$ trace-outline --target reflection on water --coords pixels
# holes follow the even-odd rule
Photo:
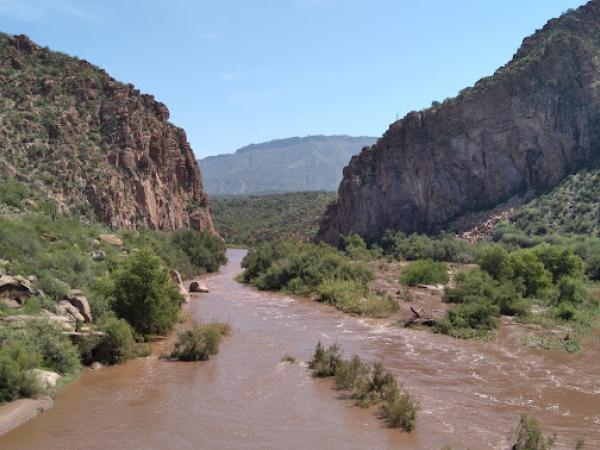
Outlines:
[[[573,448],[576,436],[585,435],[588,448],[600,448],[600,344],[587,345],[584,356],[548,353],[522,347],[510,327],[504,328],[496,342],[487,344],[456,340],[422,331],[386,327],[380,322],[350,317],[314,302],[254,290],[234,282],[244,251],[230,250],[228,265],[219,273],[203,277],[211,292],[196,297],[189,309],[193,315],[203,320],[219,319],[231,322],[234,334],[224,340],[220,354],[209,362],[193,363],[162,362],[154,358],[139,359],[120,366],[89,372],[59,394],[54,409],[0,438],[0,449],[199,449],[231,449],[235,448],[292,449],[320,448],[333,449],[395,448],[436,449],[447,443],[455,449],[507,448],[506,438],[518,420],[521,411],[538,417],[546,429],[558,432],[563,448]],[[386,427],[376,416],[376,410],[363,410],[344,400],[328,381],[311,379],[303,365],[279,362],[285,354],[308,361],[318,339],[325,344],[340,342],[348,354],[355,352],[368,360],[383,360],[422,404],[417,430],[409,435]]]

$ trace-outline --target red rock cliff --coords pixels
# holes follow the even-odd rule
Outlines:
[[[24,36],[10,36],[1,34],[0,39],[0,156],[5,167],[12,167],[20,178],[58,202],[61,209],[92,214],[112,228],[147,228],[165,230],[189,226],[199,229],[214,231],[200,170],[184,131],[168,122],[169,110],[150,95],[142,94],[132,86],[117,82],[100,69],[84,61],[39,47]]]
[[[353,158],[344,170],[344,176],[339,188],[337,202],[329,207],[321,225],[319,238],[334,244],[339,234],[357,233],[368,238],[377,238],[387,229],[409,232],[437,232],[467,213],[488,209],[526,190],[539,190],[555,186],[563,177],[600,154],[600,0],[593,0],[584,6],[549,22],[544,28],[525,40],[514,58],[492,76],[481,80],[472,88],[462,91],[458,97],[424,111],[411,113],[391,126],[377,143]]]

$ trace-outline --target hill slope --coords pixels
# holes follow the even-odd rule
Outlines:
[[[132,86],[117,82],[105,72],[85,61],[40,47],[24,36],[11,36],[0,34],[0,175],[4,178],[15,177],[54,202],[62,210],[88,214],[113,228],[146,228],[167,230],[191,225],[199,229],[214,229],[199,168],[183,130],[170,124],[168,109],[149,95],[142,94]]]
[[[332,136],[309,136],[276,140],[260,144],[254,144],[237,150],[234,154],[211,156],[200,161],[204,172],[206,189],[209,195],[226,195],[255,194],[308,191],[335,191],[342,177],[342,169],[353,155],[357,154],[362,148],[373,144],[376,139],[368,137]]]
[[[459,96],[424,111],[411,113],[391,126],[377,144],[354,157],[344,171],[337,202],[328,209],[319,233],[321,239],[334,243],[338,234],[358,233],[368,238],[377,238],[388,228],[410,232],[437,232],[467,213],[489,209],[527,190],[539,191],[549,189],[600,153],[600,0],[593,0],[584,6],[549,22],[544,28],[525,40],[511,61],[492,76],[481,80],[472,88],[463,90]]]
[[[210,200],[216,229],[228,244],[252,246],[264,241],[270,241],[283,238],[291,238],[303,240],[310,240],[314,238],[318,229],[318,223],[328,204],[335,200],[335,193],[329,192],[301,192],[295,193],[265,195],[257,196],[240,196],[214,197]]]

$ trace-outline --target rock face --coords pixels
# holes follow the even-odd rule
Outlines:
[[[117,82],[105,72],[85,61],[39,47],[24,36],[0,35],[0,167],[6,168],[1,175],[14,176],[45,194],[63,211],[68,210],[91,214],[113,228],[146,228],[166,230],[187,226],[213,231],[212,220],[198,165],[184,131],[168,122],[169,112],[166,106],[128,84]]]
[[[595,0],[548,23],[543,28],[525,40],[511,61],[492,76],[481,80],[455,98],[421,112],[414,112],[392,125],[377,143],[351,159],[339,188],[337,201],[329,207],[321,224],[319,238],[333,244],[340,234],[356,233],[371,239],[379,237],[386,229],[432,233],[446,229],[449,223],[469,213],[490,209],[496,205],[528,190],[539,191],[555,186],[567,175],[600,154],[600,0]]]

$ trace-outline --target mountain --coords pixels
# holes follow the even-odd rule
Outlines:
[[[594,0],[575,10],[570,10],[557,19],[550,20],[543,28],[527,38],[509,63],[497,70],[494,75],[483,79],[454,98],[420,112],[412,112],[392,125],[375,145],[355,156],[344,170],[344,176],[339,188],[337,202],[328,208],[320,228],[319,239],[335,243],[338,234],[357,233],[370,239],[377,238],[387,229],[432,233],[443,230],[467,214],[490,209],[528,191],[538,193],[556,186],[567,175],[573,173],[600,154],[600,0]]]
[[[25,36],[0,35],[0,178],[15,177],[53,202],[61,211],[87,214],[114,228],[146,228],[166,230],[187,226],[213,231],[212,220],[199,167],[184,131],[168,122],[169,112],[165,105],[154,100],[153,96],[140,93],[133,85],[117,82],[104,71],[85,61],[38,46]]]
[[[231,154],[206,157],[200,161],[204,172],[206,189],[209,195],[230,195],[275,193],[309,191],[335,191],[341,179],[343,168],[353,155],[357,154],[363,147],[372,145],[376,139],[368,137],[332,136],[309,136],[275,140],[260,144],[253,144],[242,148]]]

